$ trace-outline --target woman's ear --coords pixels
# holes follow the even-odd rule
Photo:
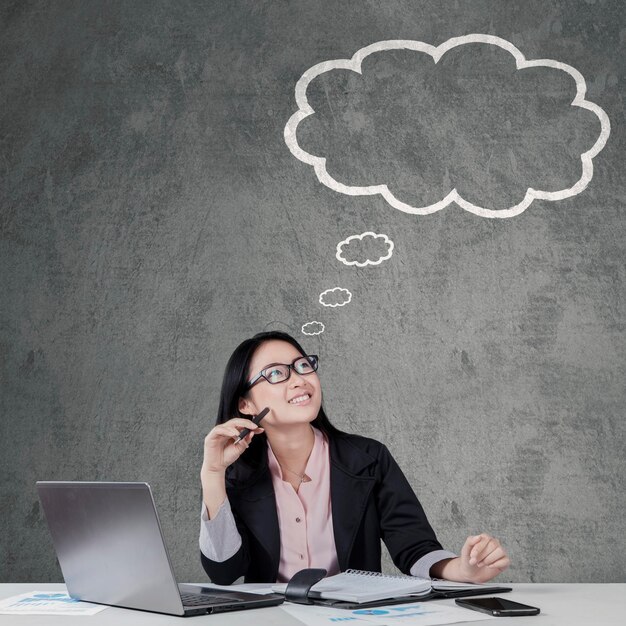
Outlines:
[[[238,407],[240,412],[245,415],[252,416],[256,415],[258,412],[254,404],[249,400],[245,398],[240,398],[239,400]]]

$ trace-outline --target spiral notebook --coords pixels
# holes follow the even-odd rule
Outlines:
[[[307,597],[314,600],[329,601],[328,604],[339,602],[361,605],[385,600],[389,603],[418,599],[430,599],[465,596],[506,591],[510,591],[510,588],[486,585],[450,582],[452,581],[424,579],[400,574],[396,575],[350,569],[342,573],[325,578],[311,587]],[[285,594],[286,584],[272,585],[272,591]]]
[[[413,595],[423,595],[429,593],[431,589],[431,580],[402,575],[390,575],[377,572],[370,572],[355,570],[348,570],[338,575],[325,578],[311,588],[308,597],[356,602],[366,602],[398,596]]]

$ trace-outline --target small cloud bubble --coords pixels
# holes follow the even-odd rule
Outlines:
[[[352,294],[349,290],[338,287],[334,287],[336,288],[328,289],[321,293],[319,297],[319,302],[323,305],[329,307],[336,307],[343,306],[349,303],[352,298]]]
[[[318,321],[313,321],[306,323],[302,326],[301,330],[303,334],[311,336],[320,334],[324,332],[325,328],[324,324]]]
[[[337,246],[336,258],[346,265],[350,266],[355,265],[359,267],[364,267],[368,265],[378,265],[392,256],[394,244],[385,234],[379,234],[370,231],[357,235],[353,235],[340,242]]]

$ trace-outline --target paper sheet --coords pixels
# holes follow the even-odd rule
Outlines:
[[[38,591],[31,592],[0,600],[0,614],[20,614],[25,615],[34,614],[65,615],[93,615],[109,607],[80,601],[72,598],[65,593],[61,592]]]
[[[349,610],[328,608],[314,605],[301,605],[288,603],[280,605],[281,609],[308,626],[334,626],[339,622],[348,622],[355,626],[370,626],[374,624],[381,626],[387,626],[396,624],[400,626],[432,626],[495,619],[492,616],[438,602],[429,601],[424,603],[417,603],[362,609]]]
[[[222,589],[232,591],[238,591],[260,595],[267,595],[275,593],[272,589],[272,583],[247,583],[227,585],[219,585],[211,583],[188,583],[184,586],[195,593],[201,593],[201,588],[214,589]]]

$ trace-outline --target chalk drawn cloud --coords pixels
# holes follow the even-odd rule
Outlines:
[[[352,293],[344,288],[337,287],[326,290],[320,294],[319,299],[320,304],[327,307],[339,307],[344,306],[350,302],[352,298]]]
[[[438,46],[411,40],[381,41],[358,50],[350,59],[327,60],[308,69],[296,83],[295,96],[298,109],[287,122],[283,136],[293,156],[313,167],[320,182],[339,193],[355,196],[382,196],[392,207],[407,213],[421,215],[434,213],[454,202],[465,210],[486,218],[506,218],[521,214],[536,199],[555,201],[575,196],[586,188],[593,176],[593,158],[602,150],[610,134],[610,121],[602,108],[586,99],[586,81],[575,67],[550,59],[527,60],[521,51],[509,41],[492,35],[474,34],[449,39]]]
[[[301,331],[303,334],[311,336],[318,335],[324,332],[325,328],[324,323],[317,321],[313,321],[306,323],[302,326]]]
[[[394,243],[384,234],[379,234],[369,231],[358,235],[353,235],[342,241],[337,245],[336,258],[346,265],[353,266],[364,267],[368,265],[378,265],[391,257],[394,249]]]

